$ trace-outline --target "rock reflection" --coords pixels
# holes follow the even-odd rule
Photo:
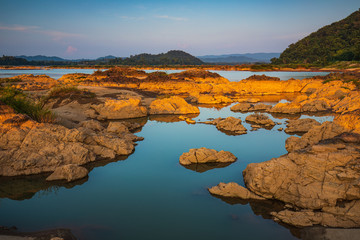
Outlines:
[[[187,169],[201,173],[205,172],[212,169],[219,168],[223,168],[228,166],[233,163],[206,163],[202,164],[198,164],[184,165],[183,166]]]
[[[348,229],[340,228],[328,228],[319,226],[302,228],[296,227],[279,222],[276,222],[280,225],[288,229],[293,236],[300,239],[305,240],[355,240],[359,239],[360,233],[360,228],[352,228]],[[285,205],[283,202],[274,200],[244,200],[236,198],[229,198],[223,197],[216,195],[211,195],[220,199],[225,202],[232,205],[239,204],[244,205],[249,204],[251,208],[255,215],[261,216],[265,219],[273,219],[272,212],[279,212],[285,209]]]
[[[78,185],[81,185],[88,181],[88,177],[76,181],[70,182],[63,181],[49,182],[45,180],[51,173],[46,174],[33,175],[27,176],[5,177],[0,177],[0,198],[8,198],[14,200],[20,200],[31,199],[34,195],[40,191],[44,191],[41,194],[45,195],[56,192],[62,187],[70,189]],[[95,168],[104,166],[110,163],[127,159],[127,156],[120,156],[114,160],[109,160],[105,159],[90,163],[84,166],[90,171]]]
[[[175,122],[180,122],[185,120],[185,118],[189,118],[190,119],[195,118],[199,116],[198,112],[197,114],[193,114],[179,115],[151,115],[149,116],[149,120],[154,121],[170,123]]]

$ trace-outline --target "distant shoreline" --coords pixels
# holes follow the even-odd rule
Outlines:
[[[238,66],[226,65],[217,66],[211,65],[205,65],[201,66],[176,66],[172,67],[166,66],[167,67],[157,66],[110,66],[113,67],[127,67],[139,70],[184,70],[201,69],[206,70],[229,71],[241,71],[262,72],[328,72],[330,71],[335,72],[350,71],[347,69],[323,68],[282,68],[280,67],[276,69],[262,69],[256,70],[249,67]],[[0,70],[40,70],[63,69],[108,69],[108,66],[70,66],[72,67],[66,66],[0,66]]]

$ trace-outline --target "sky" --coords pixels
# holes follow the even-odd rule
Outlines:
[[[122,57],[143,53],[157,54],[171,50],[182,50],[196,56],[226,54],[266,52],[282,52],[288,46],[320,28],[333,22],[341,20],[360,8],[360,0],[236,0],[182,0],[178,1],[166,0],[129,0],[125,1],[119,0],[45,0],[0,0],[0,55],[16,56],[23,55],[36,55],[57,56],[69,59],[94,58],[110,55]]]

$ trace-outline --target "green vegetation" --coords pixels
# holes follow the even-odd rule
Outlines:
[[[305,64],[309,63],[316,64],[325,65],[332,62],[341,61],[360,61],[360,9],[343,20],[331,24],[322,28],[306,37],[291,45],[281,54],[279,58],[273,58],[271,63],[280,64],[296,63]]]
[[[14,88],[8,86],[6,87],[0,87],[0,101],[12,107],[16,112],[28,115],[29,117],[38,122],[53,122],[55,118],[54,114],[50,111],[44,108],[41,103],[37,103],[28,98],[23,92]]]
[[[139,65],[149,66],[164,65],[200,65],[204,63],[201,60],[185,52],[176,50],[173,50],[168,52],[155,55],[149,54],[141,54],[122,59],[122,58],[111,59],[107,61],[109,64],[126,65],[130,66]]]

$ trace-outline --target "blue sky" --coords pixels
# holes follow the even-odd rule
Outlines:
[[[40,0],[0,0],[0,55],[37,55],[58,56],[71,59],[80,58],[94,58],[107,55],[126,56],[142,53],[160,53],[175,49],[180,49],[195,55],[265,52],[281,52],[289,45],[323,26],[342,19],[360,8],[359,0],[304,0],[300,1],[264,0],[224,0],[220,1],[186,0],[179,1],[163,0],[154,1],[138,0],[129,1],[67,0],[46,1]]]

